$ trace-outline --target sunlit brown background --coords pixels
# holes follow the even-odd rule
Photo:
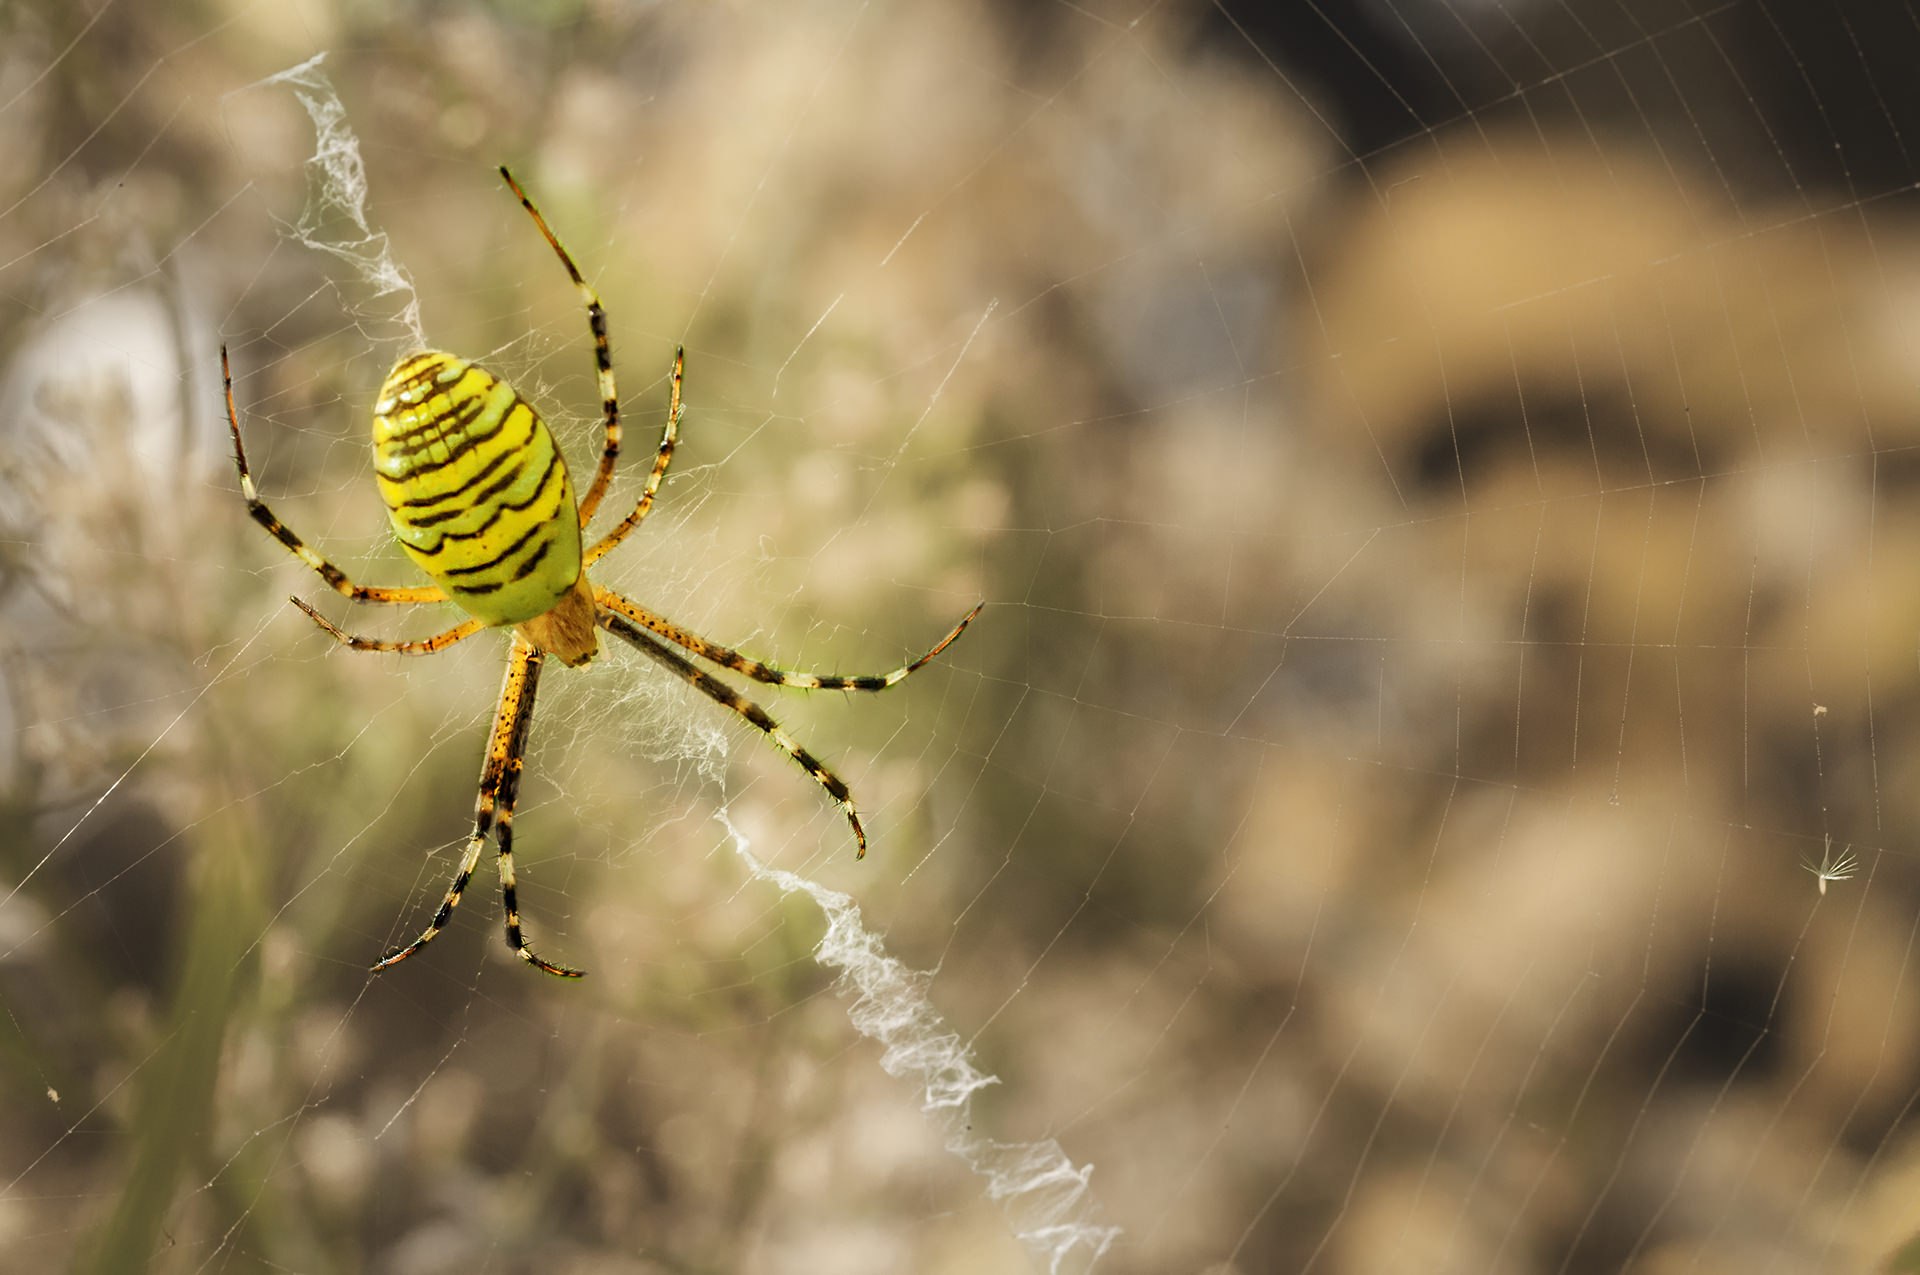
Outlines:
[[[973,1272],[1045,1269],[813,962],[819,910],[751,877],[717,811],[769,862],[849,892],[994,1084],[968,1113],[980,1139],[1058,1143],[1093,1175],[1084,1218],[1122,1231],[1095,1269],[1119,1273],[1920,1270],[1920,994],[1907,977],[1917,931],[1920,325],[1915,15],[1900,5],[1576,0],[1024,4],[978,0],[363,5],[91,2],[0,11],[0,1268],[113,1272]],[[428,341],[485,360],[545,406],[580,469],[597,446],[587,327],[563,273],[492,171],[512,162],[608,302],[633,458],[650,454],[675,343],[689,350],[686,435],[658,513],[596,577],[765,659],[844,673],[892,668],[984,597],[982,619],[941,661],[883,696],[759,696],[854,784],[875,839],[865,862],[819,789],[734,721],[621,653],[547,678],[516,830],[526,923],[544,954],[593,971],[581,985],[540,978],[505,952],[491,864],[435,946],[377,978],[365,966],[425,923],[462,846],[504,645],[490,635],[427,662],[337,651],[284,601],[295,590],[359,630],[419,637],[449,616],[351,610],[247,521],[228,464],[217,349],[226,342],[259,482],[284,518],[368,580],[412,580],[387,540],[362,441],[374,388],[407,341],[404,295],[299,242],[360,236],[316,204],[315,130],[291,87],[255,84],[318,53],[364,159],[368,219],[414,282]],[[1858,871],[1822,890],[1803,864],[1847,853]]]

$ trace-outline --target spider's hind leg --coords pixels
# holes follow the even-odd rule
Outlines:
[[[427,638],[408,641],[396,641],[368,638],[342,630],[324,617],[312,606],[296,596],[288,599],[321,629],[343,645],[355,650],[416,655],[434,654],[479,632],[486,627],[485,622],[475,618]]]
[[[307,564],[334,590],[355,601],[396,604],[445,601],[447,596],[436,586],[379,587],[359,585],[326,558],[311,548],[276,516],[259,494],[252,479],[244,450],[233,392],[232,376],[227,348],[222,345],[221,358],[225,402],[230,428],[234,462],[242,492],[250,517],[286,549]]]
[[[556,254],[576,288],[587,310],[594,347],[597,386],[602,398],[605,436],[602,453],[594,478],[580,501],[578,515],[582,528],[586,526],[610,485],[622,443],[622,430],[606,314],[596,290],[586,280],[537,207],[505,164],[501,164],[499,172]]]
[[[685,355],[684,346],[676,350],[670,378],[670,394],[667,419],[652,468],[634,508],[624,520],[586,551],[583,563],[589,567],[618,545],[648,515],[674,454],[683,410],[682,391]],[[583,502],[583,529],[587,509]]]

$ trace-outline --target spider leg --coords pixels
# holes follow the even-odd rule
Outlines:
[[[606,315],[596,291],[585,279],[534,203],[504,163],[498,170],[562,263],[585,304],[594,341],[597,385],[602,399],[605,430],[605,440],[596,475],[579,503],[580,526],[586,526],[609,487],[621,445],[622,433]]]
[[[257,493],[244,453],[233,393],[233,386],[227,349],[223,344],[221,354],[225,399],[239,481],[250,516],[286,548],[318,573],[332,589],[353,600],[378,603],[415,603],[444,601],[447,597],[437,586],[388,587],[363,586],[354,582],[326,559],[310,548],[290,529],[277,518]]]
[[[602,627],[683,678],[704,695],[746,719],[799,764],[840,806],[857,838],[857,857],[864,857],[868,842],[847,784],[783,730],[765,710],[614,611],[602,609],[597,617]]]
[[[705,660],[766,684],[805,689],[879,691],[896,684],[935,658],[956,640],[982,609],[985,602],[977,604],[932,648],[915,660],[885,674],[839,676],[782,670],[751,659],[727,647],[704,638],[644,608],[612,590],[599,587],[594,589],[596,603]]]
[[[426,930],[410,944],[392,951],[371,968],[381,971],[409,957],[430,942],[446,924],[465,891],[490,831],[496,834],[508,945],[520,958],[548,973],[565,978],[580,978],[584,972],[544,961],[525,943],[519,919],[511,844],[511,826],[543,653],[516,636],[483,766],[475,812],[475,826],[452,884]]]
[[[615,547],[647,516],[672,458],[683,412],[682,391],[684,360],[684,347],[679,347],[676,353],[670,377],[670,397],[667,419],[652,469],[634,509],[626,518],[586,552],[582,566],[590,566]]]
[[[543,653],[516,636],[500,715],[512,717],[499,782],[499,798],[495,832],[498,845],[498,868],[502,891],[507,943],[517,956],[545,972],[562,978],[580,978],[584,971],[551,963],[538,956],[525,942],[517,906],[517,887],[512,852],[512,822],[530,729],[536,688],[544,657]],[[501,732],[496,724],[495,738],[489,752],[490,761],[499,749]],[[515,672],[523,669],[520,686],[513,692]]]
[[[487,626],[478,618],[470,619],[457,626],[424,639],[409,641],[391,641],[367,638],[344,631],[325,618],[298,596],[289,599],[319,627],[342,644],[354,650],[385,652],[409,655],[426,655],[436,653],[481,631]]]

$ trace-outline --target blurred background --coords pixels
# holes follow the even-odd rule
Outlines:
[[[1920,598],[1918,9],[1732,0],[1343,0],[1313,5],[885,0],[774,6],[539,0],[483,4],[25,2],[0,12],[0,1265],[90,1271],[978,1272],[1049,1269],[1047,1252],[948,1144],[1057,1144],[1090,1185],[1056,1269],[1126,1273],[1920,1270],[1920,993],[1906,977],[1915,950]],[[624,651],[545,677],[516,827],[523,916],[542,954],[592,971],[579,985],[538,977],[505,951],[491,863],[434,946],[378,977],[366,966],[425,925],[459,859],[505,645],[489,634],[428,660],[339,651],[285,602],[294,590],[357,631],[417,638],[453,622],[445,608],[350,608],[246,519],[228,459],[217,350],[228,344],[254,474],[279,515],[358,578],[410,584],[367,472],[368,405],[415,337],[485,362],[541,405],[582,473],[599,446],[590,344],[578,297],[493,170],[510,161],[607,302],[632,457],[605,508],[630,505],[662,419],[672,348],[686,344],[688,416],[657,513],[595,576],[702,633],[788,667],[877,673],[911,658],[983,597],[983,616],[943,658],[881,696],[753,693],[853,785],[874,840],[865,861],[819,788],[734,719]],[[847,894],[990,1084],[952,1130],[855,1022],[816,950],[821,909],[751,873],[736,849]],[[260,82],[326,52],[300,81]]]

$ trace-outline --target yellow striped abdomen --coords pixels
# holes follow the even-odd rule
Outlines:
[[[573,591],[581,575],[581,535],[574,492],[560,449],[539,414],[506,383],[475,364],[443,352],[426,351],[404,357],[389,374],[376,402],[372,436],[377,483],[404,551],[462,608],[491,626],[518,625],[545,615]]]

